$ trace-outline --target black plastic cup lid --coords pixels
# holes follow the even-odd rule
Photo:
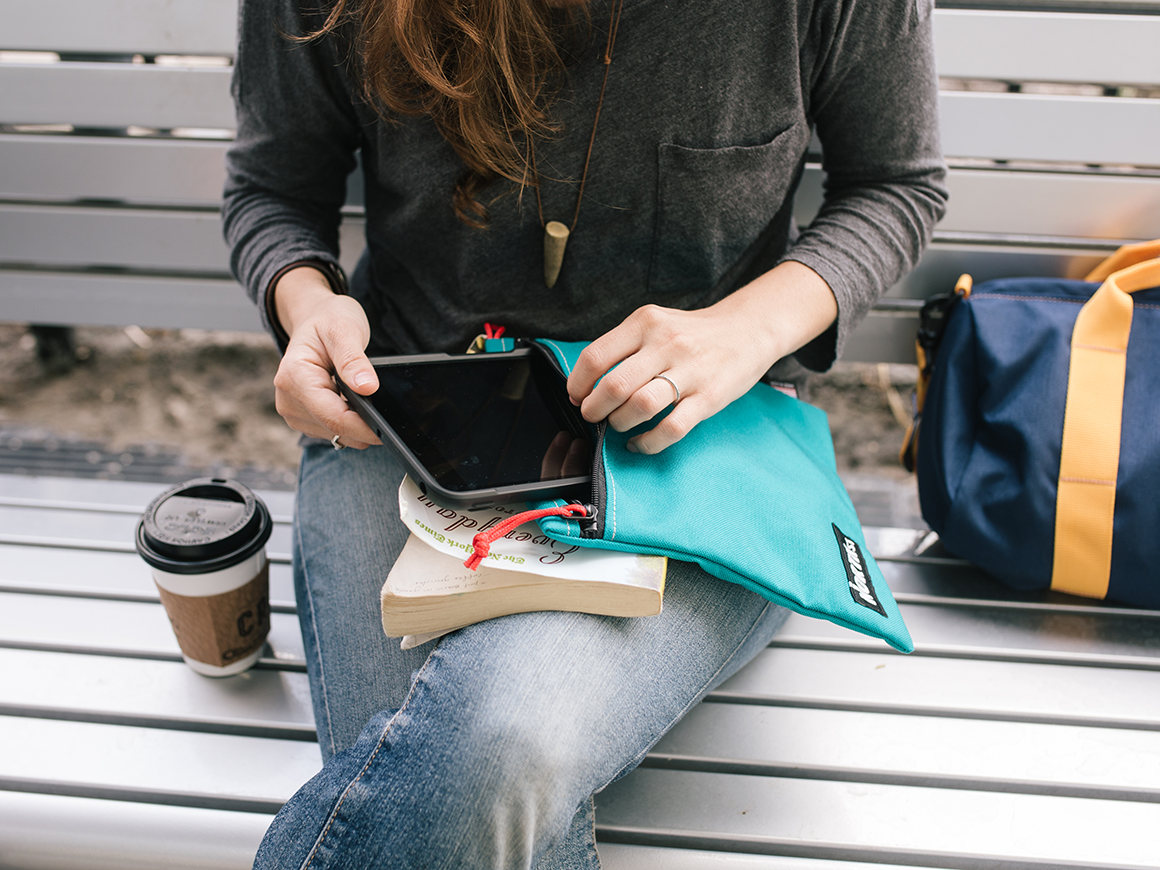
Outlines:
[[[162,493],[149,504],[137,528],[136,537],[137,550],[145,561],[157,569],[176,574],[206,573],[231,567],[249,558],[266,544],[272,530],[272,522],[265,504],[246,486],[231,480],[203,478],[182,483]]]

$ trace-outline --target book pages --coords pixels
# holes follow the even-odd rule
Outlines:
[[[534,521],[523,524],[491,544],[490,552],[481,567],[580,581],[612,582],[656,588],[658,578],[665,577],[666,558],[579,547],[549,539]],[[527,508],[522,502],[468,511],[441,506],[422,493],[416,483],[407,475],[399,487],[400,517],[414,536],[439,552],[456,557],[462,564],[473,552],[472,537]]]

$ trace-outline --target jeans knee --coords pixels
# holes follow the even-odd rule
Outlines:
[[[492,792],[495,799],[502,801],[508,796],[523,795],[541,805],[553,803],[553,795],[582,788],[576,783],[577,775],[583,768],[579,752],[572,742],[541,721],[532,721],[519,717],[496,719],[490,718],[477,724],[470,734],[465,734],[464,760],[479,771],[480,786]]]
[[[483,854],[506,856],[497,866],[512,867],[527,866],[567,835],[578,807],[594,790],[578,774],[583,768],[573,747],[542,721],[509,710],[507,715],[486,709],[477,715],[459,715],[442,734],[450,740],[440,753],[436,766],[424,772],[434,782],[455,782],[454,794],[442,793],[442,829],[447,837],[471,844]]]

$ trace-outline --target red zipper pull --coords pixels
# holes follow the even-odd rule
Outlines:
[[[574,503],[550,508],[524,511],[509,517],[490,529],[476,534],[473,538],[473,553],[463,564],[471,570],[476,570],[481,562],[488,556],[491,543],[523,523],[548,516],[565,516],[572,515],[587,516],[587,508],[583,505]]]
[[[498,339],[502,337],[505,331],[506,327],[502,326],[494,327],[489,323],[485,323],[485,337],[489,339]]]

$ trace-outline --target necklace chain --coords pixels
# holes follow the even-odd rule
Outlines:
[[[621,13],[625,0],[614,0],[610,12],[608,37],[603,60],[605,68],[584,163],[572,221],[568,229],[569,233],[575,229],[579,214],[603,103],[612,59],[612,54],[618,31]],[[546,226],[540,190],[540,181],[536,159],[534,140],[529,139],[529,147],[533,172],[535,176],[535,188],[538,211],[541,226]]]

